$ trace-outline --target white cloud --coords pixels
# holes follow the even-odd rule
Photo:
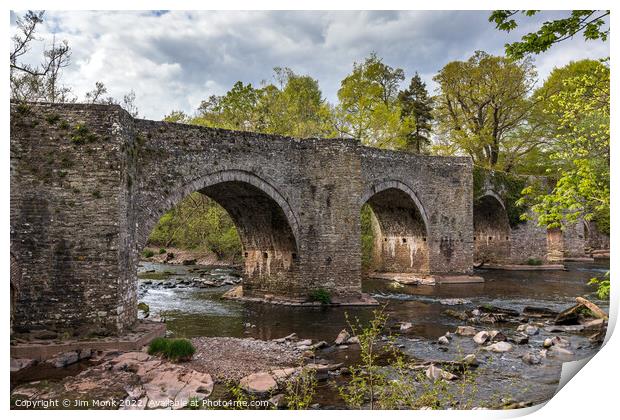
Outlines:
[[[432,76],[449,61],[466,59],[478,48],[494,54],[502,54],[504,44],[518,39],[519,34],[532,29],[555,14],[549,13],[539,15],[518,34],[499,32],[487,20],[488,12],[444,11],[379,12],[335,11],[300,12],[235,12],[215,11],[193,12],[173,11],[161,14],[144,11],[140,12],[74,11],[67,12],[49,11],[39,34],[49,41],[55,32],[56,40],[67,39],[73,51],[72,64],[65,72],[64,80],[80,98],[99,81],[104,82],[113,96],[120,97],[132,88],[136,93],[140,114],[158,120],[175,108],[192,113],[200,102],[212,94],[222,94],[238,80],[256,85],[271,77],[273,66],[287,66],[318,79],[325,96],[334,102],[340,81],[351,69],[354,61],[360,61],[374,50],[387,64],[404,69],[408,78],[417,70],[432,89]],[[609,43],[583,42],[580,37],[563,43],[536,58],[540,77],[544,78],[553,68],[577,59],[589,57],[597,58],[609,55]],[[38,50],[33,49],[32,59],[36,62]]]

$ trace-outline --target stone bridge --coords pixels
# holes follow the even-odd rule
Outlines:
[[[429,276],[460,276],[472,273],[475,242],[490,231],[507,243],[511,238],[501,197],[473,199],[472,165],[469,158],[424,156],[368,148],[351,139],[301,139],[134,119],[118,106],[67,104],[11,104],[11,269],[12,325],[14,329],[69,329],[84,333],[118,333],[128,329],[136,322],[137,276],[138,257],[158,219],[191,192],[199,191],[222,205],[236,223],[243,247],[244,269],[243,295],[248,298],[274,299],[295,304],[305,301],[314,290],[327,290],[336,304],[358,304],[367,302],[361,291],[360,208],[367,202],[372,208],[376,242],[373,263],[375,271]],[[492,248],[505,257],[510,255],[509,245]],[[474,211],[481,215],[475,222]]]

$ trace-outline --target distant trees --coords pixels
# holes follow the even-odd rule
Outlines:
[[[434,78],[440,89],[436,101],[436,110],[435,117],[438,122],[438,129],[443,138],[438,150],[446,154],[464,153],[472,158],[475,163],[492,168],[498,165],[502,151],[508,150],[505,146],[510,142],[512,133],[526,124],[531,106],[529,96],[534,86],[536,72],[531,62],[527,60],[516,62],[503,57],[493,56],[478,50],[468,61],[455,61],[447,64]],[[512,152],[519,153],[520,149]]]

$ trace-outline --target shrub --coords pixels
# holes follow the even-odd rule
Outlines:
[[[166,253],[166,249],[162,248],[160,248],[159,253],[159,254],[163,254]]]
[[[154,256],[154,252],[152,250],[148,249],[147,249],[143,251],[143,256],[146,258],[150,258]]]
[[[149,345],[148,354],[153,355],[158,355],[166,358],[172,361],[185,361],[190,360],[195,352],[195,348],[189,340],[185,339],[171,339],[159,337],[153,340]]]
[[[320,302],[323,304],[327,304],[331,303],[331,295],[327,290],[323,289],[319,289],[312,291],[309,296],[309,299],[314,302]]]
[[[534,258],[529,258],[527,261],[527,265],[537,266],[542,265],[542,260]]]

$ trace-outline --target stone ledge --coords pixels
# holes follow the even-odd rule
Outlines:
[[[337,306],[374,306],[379,305],[379,302],[368,294],[362,293],[359,298],[334,298],[331,303],[327,304],[319,302],[310,302],[300,298],[292,298],[280,297],[266,294],[264,297],[248,296],[244,296],[243,291],[243,287],[240,285],[231,289],[222,295],[222,298],[232,300],[253,302],[266,303],[276,305],[306,307]]]
[[[484,269],[496,270],[517,271],[541,271],[566,270],[566,267],[562,264],[545,264],[541,265],[509,264],[504,265],[502,264],[486,264],[479,268]]]
[[[10,354],[11,358],[20,359],[31,359],[39,361],[47,360],[60,353],[83,350],[104,351],[109,350],[128,351],[139,350],[155,338],[165,335],[166,327],[165,323],[161,323],[145,321],[141,321],[137,326],[134,332],[126,335],[106,337],[101,339],[83,340],[72,339],[59,342],[56,340],[36,340],[36,342],[28,342],[11,345],[10,350]]]

